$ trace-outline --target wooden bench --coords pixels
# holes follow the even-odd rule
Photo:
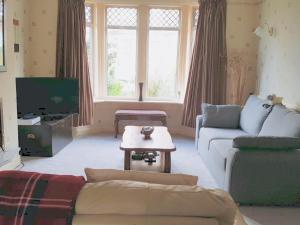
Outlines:
[[[159,121],[161,122],[163,126],[167,126],[167,113],[163,111],[151,110],[119,110],[115,112],[115,118],[114,122],[115,132],[115,137],[116,139],[119,133],[119,121],[123,120],[148,121]]]

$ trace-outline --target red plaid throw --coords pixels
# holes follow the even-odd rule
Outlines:
[[[80,190],[85,183],[85,181],[83,177],[44,174],[16,171],[4,171],[0,173],[0,225],[67,225],[71,224],[74,211],[75,201]]]

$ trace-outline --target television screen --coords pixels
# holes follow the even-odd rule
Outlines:
[[[77,79],[70,79],[48,78],[16,78],[17,99],[17,103],[18,117],[21,118],[26,114],[43,115],[64,114],[79,113],[79,85]]]

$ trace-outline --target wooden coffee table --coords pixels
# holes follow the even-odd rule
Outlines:
[[[154,127],[154,131],[151,135],[151,139],[147,140],[144,139],[144,135],[140,134],[142,127],[138,126],[126,126],[121,145],[120,144],[120,149],[124,151],[124,170],[130,170],[131,160],[131,152],[160,152],[161,157],[161,161],[164,165],[164,169],[163,169],[165,173],[170,173],[171,169],[171,152],[176,151],[176,148],[172,141],[172,139],[167,127],[162,127],[158,126]]]

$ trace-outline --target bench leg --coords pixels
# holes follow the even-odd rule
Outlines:
[[[131,155],[131,151],[124,151],[124,170],[130,170],[130,163]]]
[[[119,130],[118,123],[119,125],[119,120],[117,119],[115,119],[114,123],[115,131],[115,135],[114,135],[116,139],[118,136]]]
[[[165,118],[164,117],[161,121],[163,126],[167,127],[167,119]]]
[[[171,152],[165,152],[164,155],[164,173],[170,173],[171,171]]]

